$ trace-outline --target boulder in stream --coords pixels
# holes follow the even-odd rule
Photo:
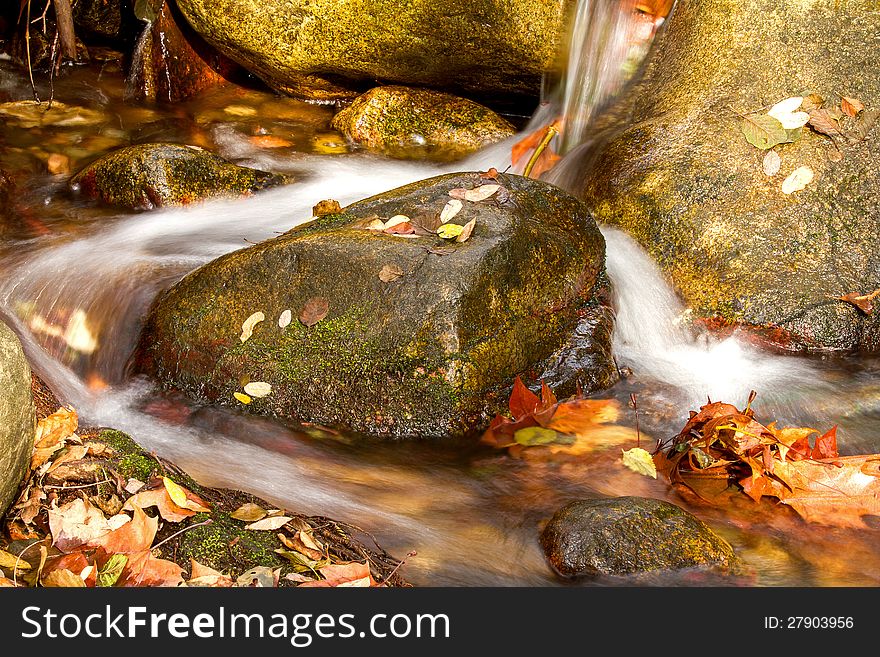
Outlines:
[[[609,575],[624,575],[662,569],[677,569],[700,566],[714,566],[726,570],[736,567],[739,562],[731,546],[696,517],[677,506],[660,500],[637,497],[612,498],[574,501],[558,510],[542,532],[540,542],[550,563],[559,574],[566,577]]]
[[[396,0],[375,0],[369,3],[327,0],[178,0],[177,4],[188,21],[208,42],[280,91],[319,101],[331,101],[354,97],[349,86],[365,82],[374,84],[377,80],[493,94],[538,94],[543,73],[553,66],[565,26],[566,0],[512,0],[504,3],[487,0],[439,0],[402,3]]]
[[[33,448],[35,425],[35,412],[31,387],[31,372],[18,338],[6,324],[0,321],[0,390],[4,391],[0,399],[0,514],[4,513],[15,498],[28,466]]]
[[[354,142],[368,149],[402,159],[420,159],[427,158],[444,161],[459,159],[493,143],[514,135],[516,131],[512,124],[488,108],[469,100],[441,92],[397,86],[381,86],[373,89],[360,96],[348,107],[334,117],[332,125]]]
[[[88,165],[70,180],[71,187],[86,197],[98,199],[106,203],[132,209],[151,209],[157,207],[184,205],[212,198],[247,196],[256,192],[286,182],[284,176],[236,165],[210,152],[195,146],[165,143],[153,143],[126,147],[111,152]]]
[[[564,354],[575,331],[603,305],[599,292],[604,286],[604,239],[581,202],[547,183],[510,175],[485,180],[479,173],[460,173],[421,181],[369,198],[295,228],[281,236],[226,255],[194,271],[156,300],[141,338],[139,369],[199,400],[235,406],[244,411],[279,416],[378,435],[443,437],[477,431],[505,402],[515,374],[540,374],[551,363],[572,363]],[[394,235],[382,231],[383,222],[410,220],[398,230],[434,223],[459,204],[462,208],[448,221],[460,227],[474,222],[472,235],[465,241],[445,240],[436,235]],[[615,370],[608,343],[595,365],[604,375],[571,371],[567,382],[573,393],[574,377],[605,381]],[[610,340],[610,330],[600,321],[601,329],[582,340]]]
[[[781,345],[794,349],[880,351],[880,313],[869,314],[837,297],[867,295],[880,288],[880,96],[880,76],[865,73],[875,70],[879,51],[880,17],[875,3],[816,0],[807,5],[766,0],[680,0],[648,62],[646,77],[627,99],[628,117],[618,133],[597,150],[577,187],[599,221],[616,224],[638,240],[660,264],[697,315],[727,325],[757,327],[775,332]],[[805,125],[798,140],[774,146],[782,164],[777,174],[768,177],[761,163],[767,152],[750,144],[742,132],[743,114],[764,114],[772,105],[791,97],[808,97],[798,111],[829,111],[823,134]],[[814,177],[803,190],[785,193],[782,182],[800,167],[809,167]],[[854,98],[865,107],[852,117],[841,111],[841,94]]]

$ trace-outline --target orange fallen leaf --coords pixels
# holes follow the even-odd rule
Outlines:
[[[329,300],[323,297],[311,297],[304,305],[300,313],[299,319],[305,326],[309,327],[313,326],[326,317],[329,311]]]
[[[843,96],[841,102],[841,109],[847,116],[856,117],[859,113],[865,109],[864,103],[854,98]]]
[[[158,528],[158,518],[149,517],[139,506],[134,506],[132,520],[114,530],[93,539],[88,542],[89,547],[102,547],[107,553],[131,554],[138,553],[144,550],[148,550],[154,539]]]
[[[331,564],[319,569],[319,572],[326,578],[322,580],[303,582],[299,587],[373,587],[378,586],[371,576],[368,564],[351,563],[349,564]]]
[[[165,520],[171,522],[179,522],[196,514],[196,512],[179,506],[172,501],[164,487],[156,489],[138,492],[127,500],[122,509],[131,511],[136,507],[143,509],[155,506],[158,510],[161,517]]]

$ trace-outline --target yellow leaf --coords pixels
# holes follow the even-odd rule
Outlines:
[[[78,575],[67,569],[54,570],[41,579],[41,584],[45,587],[85,587],[86,585],[82,578]]]
[[[265,316],[263,312],[255,312],[244,321],[242,325],[242,332],[240,336],[240,341],[243,343],[247,341],[252,335],[254,327],[260,322],[265,321]]]
[[[234,398],[243,404],[247,405],[252,402],[252,398],[246,394],[238,392],[233,393]]]
[[[813,180],[814,176],[812,169],[806,166],[801,166],[794,171],[783,181],[781,189],[784,194],[790,194],[802,190]]]
[[[657,478],[657,471],[652,456],[645,450],[639,447],[622,451],[622,455],[623,465],[637,473],[648,477]]]
[[[444,239],[453,239],[462,234],[464,227],[460,225],[451,223],[447,223],[439,227],[437,231],[438,236]]]
[[[185,490],[180,486],[167,477],[163,477],[163,482],[166,490],[172,501],[180,507],[187,508],[187,496]]]
[[[247,522],[255,522],[264,518],[267,516],[267,512],[256,504],[250,503],[245,503],[237,509],[230,516],[235,519]]]

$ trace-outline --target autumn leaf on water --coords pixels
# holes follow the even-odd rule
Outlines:
[[[265,316],[263,312],[255,312],[246,319],[242,324],[242,331],[239,338],[242,343],[246,342],[252,335],[254,329],[257,324],[265,320]]]
[[[786,141],[788,137],[786,129],[778,119],[765,114],[751,114],[743,118],[741,129],[748,142],[761,149],[766,150]]]
[[[629,450],[622,450],[622,459],[623,465],[636,473],[657,479],[657,471],[652,455],[642,448],[635,447]]]
[[[863,103],[855,98],[844,96],[841,101],[841,109],[846,116],[855,117],[866,108]]]
[[[299,320],[306,326],[309,327],[313,326],[326,317],[329,311],[329,300],[323,297],[313,297],[304,304],[299,316]]]
[[[849,303],[857,308],[866,315],[870,315],[873,311],[873,301],[880,293],[880,287],[867,295],[860,295],[854,292],[849,293],[841,297],[837,297],[838,300]]]
[[[801,166],[793,171],[782,183],[781,189],[784,194],[789,195],[793,193],[804,189],[814,179],[814,174],[811,168],[806,166]]]

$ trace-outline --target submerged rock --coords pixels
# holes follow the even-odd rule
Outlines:
[[[595,290],[604,284],[604,240],[581,202],[546,183],[516,176],[498,176],[502,188],[484,201],[461,200],[463,207],[451,221],[460,225],[476,220],[472,236],[462,243],[431,236],[396,236],[363,227],[402,214],[421,224],[435,219],[451,199],[450,190],[496,183],[473,172],[441,176],[408,185],[354,204],[260,244],[225,255],[190,274],[156,300],[141,339],[139,368],[198,399],[235,406],[247,411],[291,418],[381,435],[442,437],[477,430],[507,399],[504,389],[517,374],[544,367],[543,361],[566,345],[582,314],[601,304]]]
[[[87,166],[71,179],[71,187],[87,197],[98,199],[109,204],[135,209],[149,209],[166,206],[183,205],[211,198],[244,196],[285,182],[283,176],[236,165],[210,152],[194,146],[165,143],[154,143],[127,147],[113,151]]]
[[[4,391],[0,399],[0,514],[4,513],[14,499],[27,470],[33,447],[35,424],[35,413],[31,388],[31,372],[18,338],[5,323],[0,322],[0,390]]]
[[[880,14],[867,3],[811,2],[808,10],[796,3],[781,5],[771,0],[680,0],[668,25],[668,30],[649,61],[646,78],[631,96],[633,121],[601,148],[578,187],[599,220],[623,227],[654,256],[698,315],[731,323],[773,329],[785,339],[808,348],[880,350],[880,314],[868,315],[835,298],[851,293],[866,294],[880,287],[880,147],[880,120],[870,124],[871,110],[880,109],[880,76],[864,74],[876,67]],[[832,140],[805,127],[799,141],[776,146],[782,169],[770,178],[761,168],[765,152],[749,144],[740,129],[740,114],[765,111],[780,100],[813,92],[823,97],[827,108],[840,105],[840,93],[856,98],[867,107],[856,119],[843,115],[840,128],[848,133]],[[804,190],[785,195],[782,180],[802,165],[811,168],[816,177]]]
[[[126,82],[126,96],[138,100],[144,99],[177,102],[195,95],[204,90],[224,82],[239,69],[236,64],[219,53],[206,43],[185,21],[175,6],[164,1],[155,19],[146,29],[139,42],[132,64],[132,70]]]
[[[346,89],[347,84],[377,80],[492,93],[537,95],[543,73],[552,67],[564,28],[566,0],[514,0],[502,3],[484,0],[436,0],[432,2],[402,3],[396,0],[375,0],[368,4],[335,0],[298,0],[267,3],[262,0],[178,0],[179,8],[193,27],[213,46],[279,90],[316,100],[330,101],[355,95]]]
[[[660,500],[636,497],[573,501],[557,511],[542,533],[540,540],[548,559],[557,572],[566,577],[609,575],[623,575],[661,569],[678,569],[697,566],[713,566],[729,569],[737,565],[738,560],[731,546],[696,517],[677,506]]]
[[[451,160],[458,159],[516,133],[514,126],[491,110],[475,102],[445,93],[399,86],[384,86],[375,88],[360,96],[347,108],[338,113],[332,121],[332,126],[361,146],[396,158]]]

